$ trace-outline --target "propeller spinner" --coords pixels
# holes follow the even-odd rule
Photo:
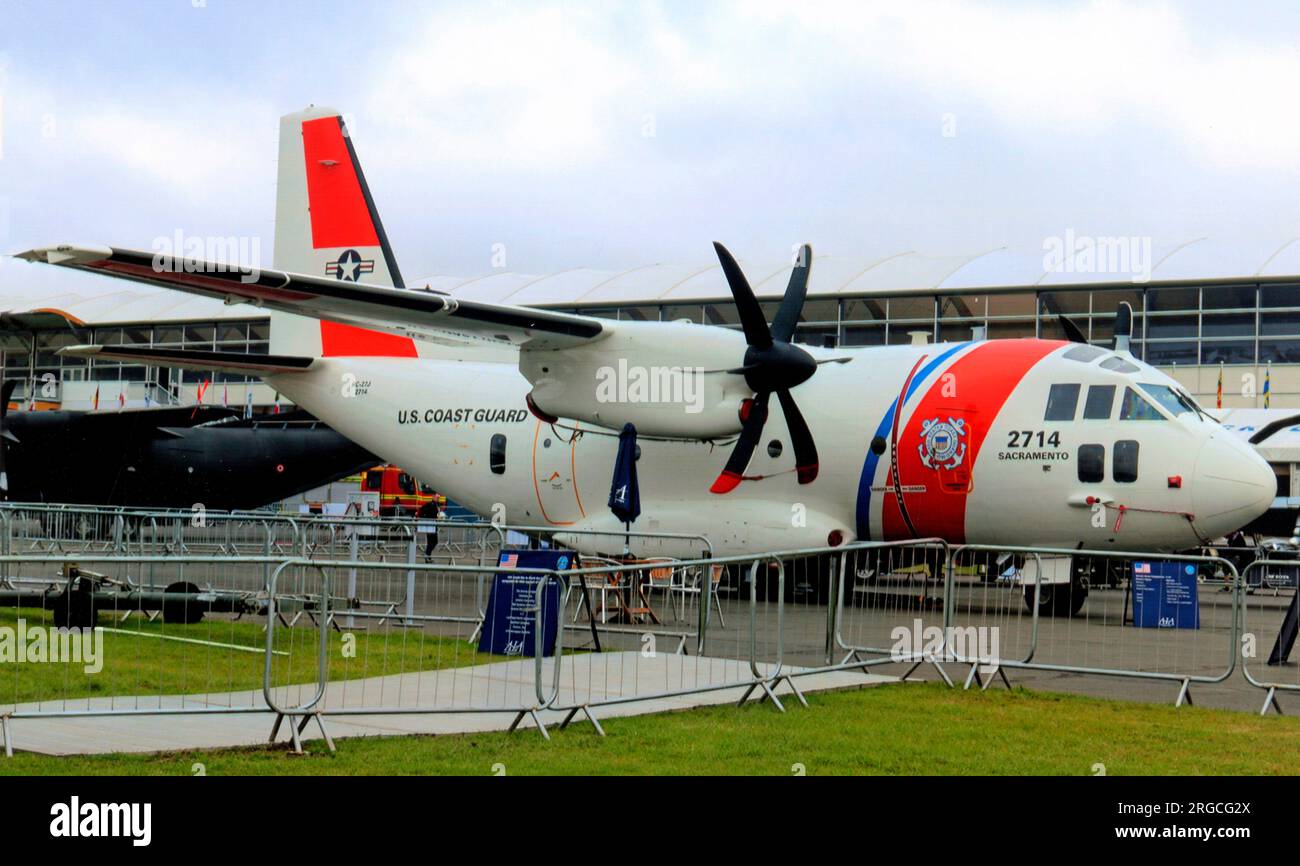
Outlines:
[[[742,430],[725,467],[710,489],[712,493],[725,494],[741,483],[766,421],[770,396],[775,393],[781,405],[790,434],[799,484],[811,483],[817,477],[819,465],[815,444],[806,422],[789,391],[810,378],[816,372],[817,362],[809,353],[791,342],[806,297],[812,251],[809,245],[803,245],[776,317],[769,328],[757,299],[735,259],[723,245],[715,242],[714,246],[733,295],[747,343],[742,366],[726,372],[744,375],[747,384],[756,394],[741,406]]]

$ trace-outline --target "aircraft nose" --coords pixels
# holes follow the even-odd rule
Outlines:
[[[1268,510],[1277,494],[1277,480],[1272,468],[1249,444],[1221,431],[1217,431],[1202,447],[1197,459],[1193,500],[1198,528],[1208,537],[1217,538],[1244,526]]]

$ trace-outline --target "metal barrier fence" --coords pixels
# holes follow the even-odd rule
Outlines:
[[[1242,575],[1244,588],[1240,625],[1243,673],[1249,684],[1266,692],[1260,714],[1266,714],[1270,708],[1283,712],[1277,698],[1278,692],[1300,692],[1300,666],[1289,661],[1296,637],[1298,595],[1297,590],[1300,564],[1295,561],[1279,561],[1263,559],[1253,561],[1246,565]]]
[[[0,595],[0,623],[13,656],[0,665],[0,726],[7,754],[13,754],[8,720],[116,715],[165,715],[264,712],[260,693],[263,656],[261,625],[253,620],[266,612],[262,570],[279,562],[262,558],[129,556],[112,553],[71,557],[27,554],[3,556],[8,576]]]
[[[129,556],[109,553],[68,556],[13,555],[0,558],[11,575],[0,593],[0,628],[21,656],[0,667],[0,734],[8,756],[14,751],[10,720],[116,716],[272,713],[272,741],[288,718],[294,749],[301,750],[301,732],[314,719],[331,750],[334,746],[322,715],[459,712],[509,712],[519,721],[530,714],[545,734],[538,712],[554,699],[563,636],[550,659],[535,646],[528,689],[514,688],[519,661],[481,653],[464,638],[483,629],[478,592],[488,574],[540,575],[558,588],[559,578],[551,571],[473,565],[186,556]],[[549,605],[543,592],[535,612],[537,625],[558,619],[558,602]]]
[[[419,536],[437,535],[438,545],[429,555],[457,561],[471,558],[483,562],[505,543],[502,528],[486,521],[438,520],[419,518],[389,518],[320,514],[284,514],[272,512],[227,512],[197,508],[190,510],[153,510],[98,506],[0,503],[0,545],[3,553],[119,553],[125,555],[176,555],[299,556],[307,558],[409,558]]]
[[[0,666],[0,716],[7,752],[12,749],[7,720],[80,715],[270,713],[275,737],[287,719],[294,748],[313,720],[332,749],[327,720],[389,715],[512,714],[511,731],[528,718],[547,736],[542,712],[560,712],[565,727],[582,713],[600,733],[599,710],[651,699],[682,707],[681,696],[733,691],[740,705],[757,696],[783,710],[782,687],[804,702],[800,678],[901,665],[904,679],[928,664],[952,687],[947,665],[967,666],[966,688],[1021,670],[1139,678],[1180,684],[1176,705],[1189,702],[1191,685],[1224,682],[1235,670],[1240,635],[1280,631],[1296,586],[1275,586],[1219,557],[949,545],[938,538],[721,557],[612,559],[585,556],[570,570],[505,568],[495,562],[504,529],[466,524],[461,561],[419,561],[415,531],[367,551],[364,530],[374,522],[327,521],[295,526],[289,550],[276,556],[230,555],[19,552],[1,556],[0,625],[21,619],[74,626],[96,621],[105,629],[104,680]],[[1133,574],[1151,561],[1175,562],[1193,576],[1200,620],[1189,629],[1129,627]],[[534,644],[489,655],[492,621],[484,617],[495,574],[537,578],[530,601]],[[1259,674],[1246,658],[1245,679],[1268,692],[1265,711],[1281,690],[1300,690],[1300,679]],[[227,541],[189,537],[183,550]],[[1247,584],[1259,588],[1246,611]],[[1253,566],[1266,576],[1273,562]]]
[[[295,749],[301,750],[299,735],[313,719],[333,750],[324,718],[344,719],[359,716],[505,713],[514,716],[511,730],[529,716],[544,736],[549,736],[538,713],[554,700],[563,649],[562,630],[551,656],[545,650],[546,622],[558,619],[559,577],[547,569],[348,561],[292,560],[279,565],[273,577],[266,643],[265,700],[275,717],[272,740],[286,719]],[[485,646],[491,648],[493,622],[484,623],[479,612],[486,578],[498,573],[539,578],[533,599],[534,645],[519,648],[520,658],[492,655],[476,641],[484,629]],[[306,655],[318,659],[313,678],[303,680],[299,660]],[[315,602],[301,607],[292,603],[297,599]]]
[[[901,679],[907,679],[920,665],[929,663],[951,685],[940,656],[943,644],[931,639],[948,625],[946,565],[949,557],[948,545],[940,539],[925,539],[910,543],[894,543],[845,550],[840,554],[839,573],[842,577],[836,590],[836,609],[831,632],[831,652],[841,654],[841,664],[858,663],[864,667],[901,662],[911,665]]]
[[[839,602],[844,562],[886,552],[920,561],[922,550],[943,542],[877,543],[685,560],[662,558],[592,565],[590,559],[582,559],[583,569],[564,573],[569,582],[568,617],[576,645],[585,630],[591,629],[590,649],[598,641],[601,652],[566,656],[559,697],[551,708],[565,712],[564,726],[582,712],[600,732],[596,709],[656,699],[668,706],[680,696],[735,690],[742,705],[756,694],[784,710],[777,692],[783,684],[804,704],[797,678],[829,672],[863,669],[874,663],[853,652],[841,659],[834,653],[840,625],[855,619],[845,615]],[[617,626],[598,621],[609,604],[593,595],[619,596],[613,612],[631,623]],[[658,609],[690,625],[680,631],[665,630],[656,615],[655,598],[661,599]],[[936,573],[942,581],[942,557],[936,557]],[[587,615],[586,625],[577,622],[579,613]],[[667,634],[671,639],[666,647],[658,640]]]
[[[949,561],[949,589],[954,601],[945,631],[949,643],[946,656],[972,665],[966,685],[979,678],[980,669],[1005,679],[1007,668],[1170,681],[1180,685],[1175,705],[1191,702],[1191,685],[1225,682],[1234,671],[1237,657],[1237,625],[1243,587],[1233,563],[1220,557],[1085,550],[968,545],[955,549]],[[1132,581],[1136,568],[1150,572],[1153,563],[1174,563],[1186,571],[1196,594],[1197,623],[1187,628],[1142,627],[1134,620]],[[951,642],[992,626],[1012,641],[1012,653],[1000,651],[977,658],[952,651]],[[977,578],[957,579],[964,566],[974,565]]]

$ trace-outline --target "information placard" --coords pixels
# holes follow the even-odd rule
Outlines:
[[[533,657],[536,649],[536,611],[539,587],[545,575],[502,572],[495,574],[486,607],[484,626],[480,636],[479,651],[500,655]],[[542,568],[560,571],[569,569],[574,561],[573,551],[550,550],[506,549],[500,552],[498,565],[509,568]],[[544,619],[543,656],[553,656],[558,625],[558,607],[560,603],[560,587],[555,581],[548,581],[542,598],[547,614]]]
[[[1134,562],[1132,582],[1134,626],[1142,628],[1165,628],[1198,629],[1200,624],[1197,573],[1195,564],[1187,562],[1151,560]]]

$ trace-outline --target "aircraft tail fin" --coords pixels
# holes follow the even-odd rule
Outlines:
[[[271,266],[279,270],[346,281],[406,288],[363,172],[344,117],[338,111],[320,106],[281,117],[273,261]],[[271,315],[271,353],[288,355],[417,357],[415,346],[411,338],[274,311]]]

